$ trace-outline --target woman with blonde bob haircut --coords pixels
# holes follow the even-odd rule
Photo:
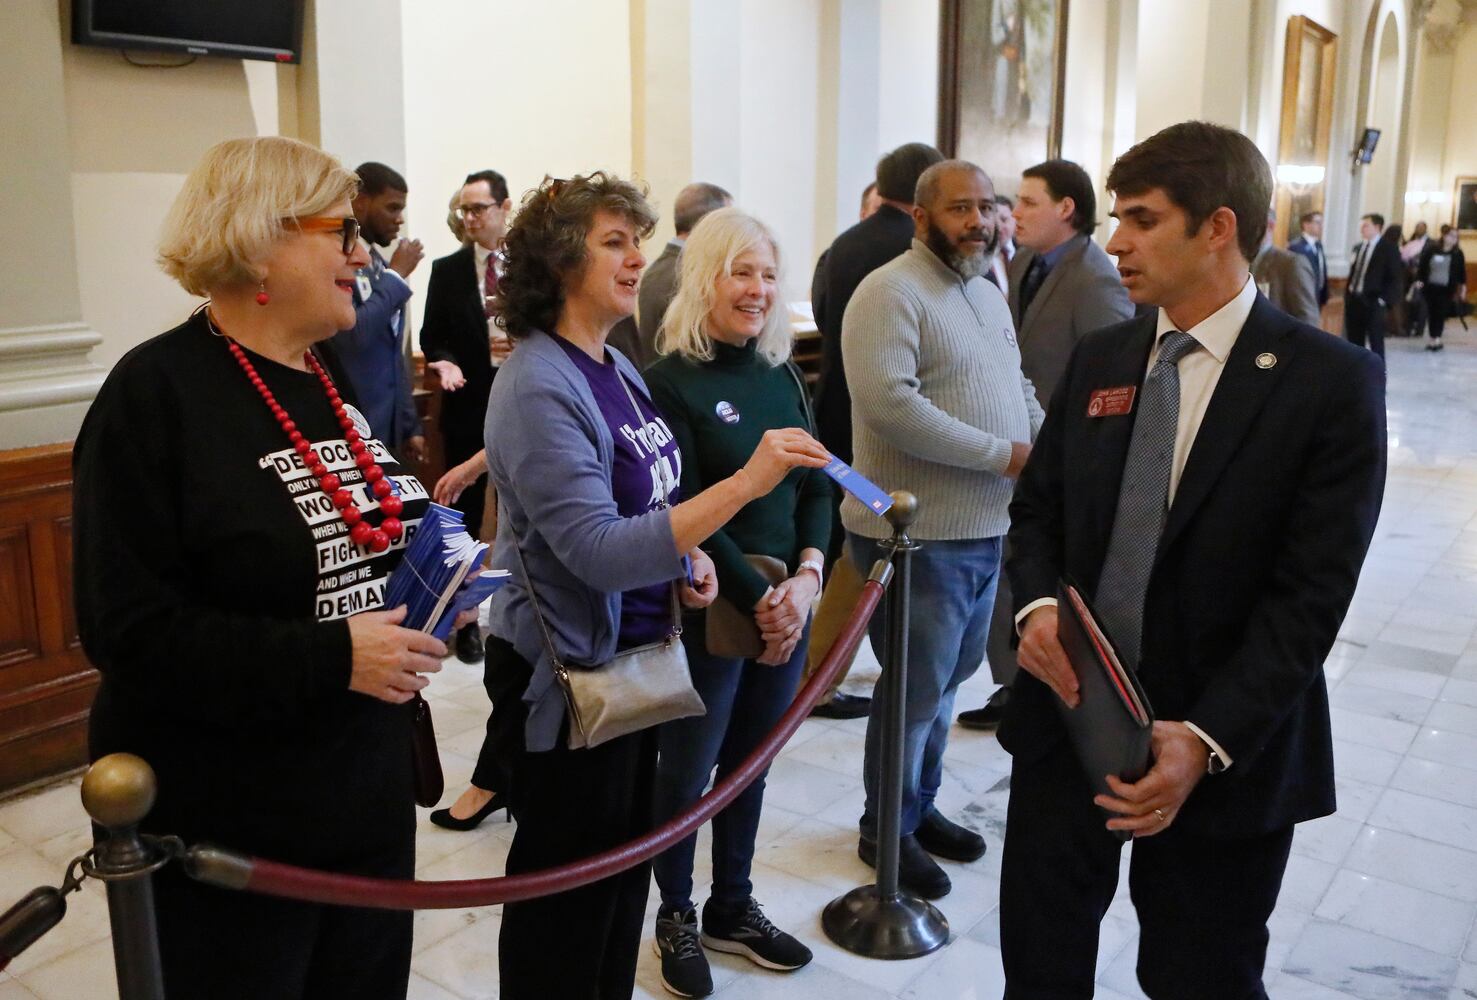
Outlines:
[[[767,496],[749,503],[702,544],[715,564],[721,600],[727,602],[730,627],[717,626],[712,611],[700,625],[682,632],[693,680],[708,713],[661,727],[655,793],[659,820],[680,813],[698,798],[716,767],[719,782],[744,761],[793,701],[808,646],[810,609],[821,588],[823,550],[830,535],[831,487],[821,468],[793,468]],[[658,338],[664,357],[643,373],[683,454],[682,494],[694,495],[734,474],[765,433],[809,431],[812,424],[803,378],[789,359],[792,337],[780,291],[780,252],[773,234],[762,222],[734,207],[706,214],[690,234],[681,255],[679,287]],[[665,986],[679,996],[705,996],[714,989],[703,947],[744,955],[765,968],[790,972],[811,960],[809,948],[771,923],[754,898],[750,876],[765,781],[762,775],[713,820],[713,885],[699,926],[692,895],[696,833],[658,858],[653,867],[662,898],[655,929]]]
[[[334,158],[298,141],[276,137],[232,140],[213,147],[183,184],[161,238],[160,265],[190,293],[209,297],[183,324],[134,348],[115,365],[88,413],[74,448],[75,581],[81,643],[102,679],[91,716],[90,755],[135,752],[158,773],[158,801],[141,827],[147,832],[220,842],[247,853],[333,871],[404,878],[413,876],[415,828],[411,701],[447,652],[441,641],[399,626],[406,609],[383,610],[386,580],[427,506],[426,491],[371,432],[324,343],[353,324],[355,271],[368,262],[349,203],[358,179]],[[173,998],[404,998],[409,979],[411,913],[304,904],[203,886],[169,866],[154,879],[165,990]]]
[[[666,313],[657,337],[659,354],[677,354],[693,362],[711,361],[714,356],[713,340],[707,327],[717,297],[720,277],[731,274],[736,258],[761,245],[769,249],[777,282],[781,266],[779,245],[770,229],[763,222],[733,207],[708,212],[697,225],[704,226],[704,238],[684,244],[679,266],[679,288]],[[784,308],[769,309],[756,340],[757,354],[774,366],[782,365],[790,359],[793,334]]]

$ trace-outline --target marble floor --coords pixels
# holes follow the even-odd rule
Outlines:
[[[1455,331],[1444,354],[1434,355],[1403,339],[1389,344],[1390,472],[1383,515],[1354,605],[1325,669],[1332,692],[1340,808],[1336,815],[1301,826],[1275,918],[1266,976],[1271,997],[1292,1000],[1477,997],[1477,497],[1477,339]],[[855,854],[864,722],[806,721],[771,773],[755,868],[756,894],[776,922],[800,935],[816,952],[814,964],[791,976],[766,972],[728,955],[712,956],[718,996],[957,1000],[1000,997],[1002,982],[996,905],[1009,762],[992,735],[954,729],[940,805],[984,834],[991,849],[970,866],[945,862],[955,890],[939,904],[953,928],[950,944],[932,955],[905,963],[862,960],[829,944],[817,918],[826,901],[871,878]],[[89,884],[73,901],[65,922],[0,974],[0,1000],[79,1000],[116,995],[102,890]],[[0,804],[0,908],[35,886],[58,881],[65,862],[86,847],[87,827],[74,778]],[[418,913],[410,997],[424,1000],[496,997],[499,908]],[[487,708],[478,670],[452,661],[430,688],[451,796],[469,776]],[[423,811],[418,843],[420,878],[449,879],[501,873],[514,826],[492,820],[473,833],[453,834],[428,825]],[[1109,1000],[1142,997],[1133,974],[1137,930],[1125,888],[1111,906],[1102,932],[1097,996]],[[653,954],[642,948],[637,996],[664,997]],[[982,674],[961,691],[960,708],[980,704],[992,687]],[[877,673],[870,657],[848,684],[863,691]]]

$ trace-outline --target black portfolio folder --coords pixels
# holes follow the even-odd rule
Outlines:
[[[1080,702],[1071,710],[1059,699],[1055,699],[1072,743],[1094,794],[1112,794],[1105,777],[1110,773],[1129,783],[1139,780],[1149,770],[1153,711],[1132,668],[1121,663],[1110,641],[1083,594],[1068,580],[1061,580],[1058,591],[1058,637],[1078,678]]]

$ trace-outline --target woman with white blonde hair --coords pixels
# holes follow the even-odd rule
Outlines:
[[[656,799],[659,820],[677,814],[698,798],[716,767],[719,781],[738,766],[774,726],[793,699],[807,651],[810,610],[821,588],[824,548],[830,535],[831,486],[820,468],[796,468],[766,497],[752,501],[702,545],[715,563],[721,597],[699,625],[682,632],[693,680],[708,710],[704,716],[665,723],[659,735]],[[803,377],[789,360],[792,334],[780,292],[780,248],[764,223],[734,207],[704,215],[683,246],[678,291],[664,318],[657,345],[664,357],[643,373],[682,451],[682,493],[691,496],[740,469],[766,431],[799,427],[810,431],[812,423]],[[713,820],[713,887],[703,910],[701,934],[692,897],[696,833],[657,858],[654,868],[662,899],[655,926],[664,984],[679,996],[705,996],[713,987],[703,947],[740,954],[769,969],[790,971],[810,962],[810,949],[769,922],[754,897],[750,874],[764,790],[763,774]]]
[[[371,432],[322,342],[354,324],[354,272],[368,262],[350,204],[358,179],[331,156],[295,140],[272,137],[226,141],[212,148],[183,184],[161,238],[160,264],[188,293],[209,298],[183,324],[134,348],[114,366],[85,419],[74,449],[75,591],[81,640],[102,679],[91,715],[90,755],[135,752],[158,773],[158,799],[142,830],[225,844],[246,853],[341,872],[407,878],[413,875],[415,829],[411,700],[447,653],[441,641],[399,626],[406,609],[384,610],[385,583],[427,506],[426,491]],[[153,877],[165,990],[173,998],[404,998],[410,971],[411,913],[298,903],[195,884],[172,865]]]

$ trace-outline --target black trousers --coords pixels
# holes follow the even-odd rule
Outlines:
[[[511,795],[518,826],[505,868],[509,875],[548,868],[595,854],[650,831],[653,819],[653,792],[657,751],[656,730],[648,729],[589,749],[569,750],[563,733],[555,749],[536,753],[520,749],[513,761]],[[619,875],[572,891],[504,906],[499,945],[500,994],[503,1000],[628,1000],[632,995],[651,875],[650,861]],[[527,683],[531,668],[505,641],[489,638],[489,669]],[[499,721],[522,734],[523,712],[506,712]]]
[[[513,764],[523,745],[523,721],[527,712],[520,701],[528,681],[528,666],[508,643],[494,636],[488,636],[485,643],[484,673],[483,684],[491,704],[485,735],[470,782],[477,788],[498,793],[506,793],[511,787],[511,772]],[[521,667],[507,665],[509,656],[516,658]]]
[[[1430,338],[1441,340],[1446,322],[1452,313],[1454,304],[1453,289],[1449,287],[1426,285],[1422,291],[1427,310],[1427,321]]]
[[[1039,760],[1014,763],[1012,773],[1001,882],[1001,940],[1006,978],[1005,1000],[1071,1000],[1093,997],[1099,926],[1116,890],[1121,844],[1105,830],[1106,815],[1097,808],[1073,751],[1064,741]],[[1261,979],[1269,940],[1267,921],[1275,906],[1292,841],[1292,827],[1252,839],[1211,839],[1172,826],[1162,834],[1134,841],[1129,872],[1131,896],[1141,927],[1137,969],[1140,985],[1151,1000],[1267,1000]]]
[[[264,1000],[405,1000],[410,970],[413,914],[409,911],[378,910],[296,902],[251,893],[219,889],[190,880],[174,865],[155,876],[155,896],[165,993],[172,1000]],[[414,872],[414,844],[392,856],[342,870],[360,874],[412,879]]]
[[[1362,294],[1347,294],[1345,298],[1345,336],[1351,343],[1361,347],[1367,346],[1381,358],[1385,357],[1384,338],[1388,309],[1377,301]]]

